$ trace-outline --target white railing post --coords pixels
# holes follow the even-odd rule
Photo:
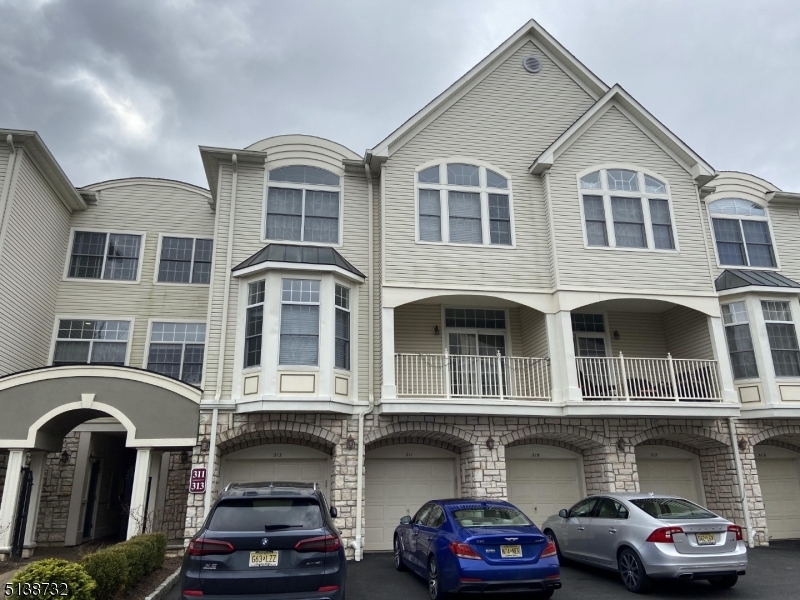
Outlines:
[[[501,362],[502,358],[499,350],[496,350],[496,359],[497,363],[496,368],[497,377],[498,393],[500,400],[504,399],[503,387],[502,376],[502,366]]]
[[[449,400],[451,397],[451,385],[450,376],[451,372],[450,365],[450,359],[449,350],[446,348],[444,356],[444,370],[445,382],[444,380],[446,398]]]
[[[668,355],[668,363],[670,379],[672,387],[674,391],[674,399],[677,403],[680,398],[677,383],[677,379],[675,371],[673,359],[670,352]]]
[[[630,401],[630,396],[628,387],[626,369],[623,354],[620,350],[619,356],[621,373],[624,396],[626,401]]]

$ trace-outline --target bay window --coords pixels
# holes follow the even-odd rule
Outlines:
[[[282,286],[279,365],[318,365],[319,339],[320,281],[303,279],[283,279]]]
[[[346,287],[336,283],[335,288],[335,367],[341,369],[350,370],[350,290]]]
[[[758,371],[750,328],[747,308],[744,300],[727,304],[722,304],[721,309],[723,322],[733,373],[734,379],[743,379],[759,377]]]
[[[800,377],[800,349],[792,316],[789,302],[783,301],[760,301],[766,326],[773,364],[776,377]]]
[[[261,364],[262,339],[264,314],[265,280],[249,283],[248,288],[245,333],[245,351],[244,366],[249,367],[256,366]]]

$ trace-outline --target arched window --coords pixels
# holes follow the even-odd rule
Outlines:
[[[609,168],[594,171],[581,177],[579,182],[585,230],[585,242],[587,246],[626,248],[649,250],[676,250],[676,240],[669,191],[666,183],[650,175],[634,170]]]
[[[454,162],[438,164],[417,172],[416,183],[418,204],[418,241],[423,242],[480,245],[510,246],[514,244],[513,237],[511,191],[510,180],[485,166]]]
[[[267,190],[265,236],[266,240],[282,240],[328,244],[338,244],[340,240],[341,190],[340,177],[329,171],[317,167],[302,165],[293,165],[274,169],[269,172],[269,186]]]
[[[712,227],[720,266],[741,266],[775,268],[777,264],[769,226],[769,219],[765,208],[747,200],[736,198],[725,198],[711,202],[708,207],[712,220]]]

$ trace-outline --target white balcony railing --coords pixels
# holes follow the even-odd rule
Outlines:
[[[550,400],[549,358],[490,356],[452,355],[446,354],[413,354],[401,353],[395,355],[395,375],[398,396],[452,398],[491,398],[504,399],[511,398],[545,400]]]
[[[621,352],[618,357],[577,357],[578,378],[584,399],[627,400],[718,401],[722,400],[716,360],[674,359],[669,354],[667,358],[624,358]]]

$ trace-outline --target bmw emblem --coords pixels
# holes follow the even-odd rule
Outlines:
[[[261,543],[261,544],[263,547],[267,547],[269,543],[269,540],[266,538],[262,538]]]

